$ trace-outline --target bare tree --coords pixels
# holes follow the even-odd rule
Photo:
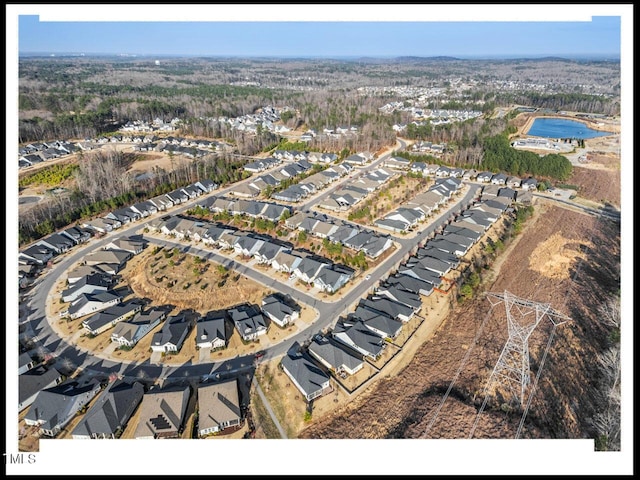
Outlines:
[[[598,309],[602,323],[608,326],[616,328],[620,328],[621,317],[620,298],[610,298],[608,301],[600,305]]]

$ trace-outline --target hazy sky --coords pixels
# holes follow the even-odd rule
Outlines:
[[[576,21],[559,11],[541,4],[536,16],[523,11],[521,15],[512,14],[506,18],[546,19],[555,21],[506,21],[486,6],[476,18],[488,21],[422,21],[431,18],[424,4],[412,14],[410,4],[374,10],[378,15],[368,15],[364,20],[378,19],[383,21],[344,21],[356,17],[358,12],[338,5],[327,5],[321,10],[308,9],[309,14],[304,16],[279,14],[281,5],[272,5],[263,17],[266,21],[195,21],[217,18],[211,4],[194,10],[186,6],[182,16],[166,15],[160,18],[194,19],[194,21],[152,21],[148,9],[138,10],[116,5],[106,6],[90,12],[82,18],[90,20],[100,19],[105,21],[66,21],[64,9],[56,13],[56,21],[42,21],[51,17],[44,15],[18,15],[18,49],[20,53],[96,53],[154,55],[345,57],[358,56],[428,56],[493,57],[560,55],[620,57],[621,40],[621,15],[585,17],[585,21]],[[466,7],[455,5],[447,18],[461,18],[467,20]],[[253,19],[237,9],[235,19]],[[385,21],[394,19],[402,12],[402,21]],[[324,21],[299,21],[300,18],[318,19]],[[113,17],[121,21],[108,21]],[[244,6],[252,11],[254,6]]]

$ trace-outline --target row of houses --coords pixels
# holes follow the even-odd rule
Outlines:
[[[393,161],[393,165],[397,168],[409,169],[415,173],[420,173],[426,176],[434,176],[437,178],[460,178],[463,180],[475,180],[482,183],[490,183],[494,185],[503,185],[511,188],[515,188],[532,191],[537,189],[538,181],[532,177],[522,179],[516,176],[509,176],[505,174],[486,171],[479,172],[474,169],[469,169],[455,168],[434,164],[427,164],[424,162],[416,162],[408,163],[407,160],[400,157],[392,157]]]
[[[273,203],[254,200],[235,199],[219,196],[212,196],[197,204],[201,207],[207,209],[216,214],[225,213],[232,215],[246,216],[252,218],[259,218],[278,223],[282,218],[290,216],[292,212],[290,207]]]
[[[260,176],[248,182],[233,186],[230,192],[232,195],[251,198],[256,197],[265,189],[278,187],[284,180],[289,180],[312,169],[312,164],[305,160],[302,160],[290,163],[281,168]],[[246,171],[254,173],[279,165],[282,160],[268,158],[267,159],[251,162],[244,167]]]
[[[68,308],[59,314],[63,317],[74,319],[93,313],[101,319],[105,319],[113,315],[117,318],[127,313],[121,313],[123,307],[117,306],[122,300],[123,296],[113,289],[119,280],[117,274],[133,256],[140,253],[148,243],[140,237],[116,238],[101,249],[90,253],[83,258],[82,263],[67,273],[67,288],[60,293],[62,301],[69,304]],[[114,312],[104,312],[98,316],[98,313],[110,307]]]
[[[93,229],[101,233],[107,233],[131,222],[137,221],[160,211],[164,211],[174,206],[199,197],[204,194],[209,193],[218,188],[218,185],[211,180],[205,179],[172,191],[166,194],[157,196],[145,201],[139,202],[127,207],[120,208],[109,213],[103,217],[84,222],[83,226]]]
[[[200,157],[215,152],[221,152],[228,149],[229,145],[223,142],[210,140],[169,136],[165,137],[159,137],[153,134],[139,135],[116,134],[108,137],[101,137],[89,144],[90,145],[99,146],[110,143],[128,143],[133,144],[135,150],[140,151],[163,151],[186,155],[192,157]],[[123,128],[121,131],[130,131]]]
[[[157,131],[164,132],[168,132],[176,130],[181,125],[181,119],[174,117],[171,121],[165,122],[161,117],[157,117],[150,123],[144,120],[138,120],[128,121],[124,126],[120,127],[120,131],[125,132],[153,132]]]
[[[366,256],[373,259],[377,258],[393,246],[393,240],[387,235],[382,235],[353,224],[333,219],[325,215],[314,212],[309,213],[303,212],[298,212],[285,221],[285,226],[290,229],[294,230],[303,231],[322,239],[327,239],[334,243],[340,243],[345,247],[350,248],[357,252],[363,251]]]
[[[34,276],[56,256],[67,252],[75,246],[89,241],[92,236],[108,233],[134,221],[147,217],[160,211],[164,211],[176,205],[198,197],[217,189],[218,185],[209,179],[205,179],[145,201],[138,202],[130,206],[117,209],[101,217],[83,222],[81,225],[71,227],[42,238],[18,252],[19,274],[18,280],[21,287],[26,287]],[[123,264],[120,260],[116,259],[115,264]],[[113,263],[108,260],[101,263]]]
[[[56,159],[78,151],[81,148],[76,144],[66,141],[58,140],[54,141],[28,144],[18,148],[18,167],[23,168],[38,164],[50,160]]]
[[[398,337],[404,324],[412,319],[422,309],[422,302],[419,295],[392,283],[386,283],[365,299],[361,300],[355,311],[344,318],[340,318],[330,335],[316,334],[308,345],[302,346],[295,342],[281,361],[281,367],[308,402],[331,391],[330,374],[343,376],[355,374],[362,369],[366,358],[376,361],[383,353],[388,341]]]
[[[354,312],[348,314],[345,318],[341,317],[328,335],[317,334],[307,347],[295,343],[281,361],[283,369],[308,402],[331,391],[330,375],[353,375],[362,369],[366,358],[374,362],[380,358],[388,344],[401,333],[403,326],[422,310],[422,296],[429,296],[435,288],[441,287],[446,275],[459,266],[461,259],[510,205],[510,201],[504,197],[500,199],[483,198],[447,225],[421,248],[375,289],[374,293],[359,302]]]
[[[283,328],[295,322],[300,313],[300,307],[288,296],[276,293],[263,298],[261,307],[254,305],[241,305],[222,311],[212,311],[203,316],[186,311],[171,317],[164,323],[162,329],[155,333],[151,341],[151,350],[159,352],[179,352],[192,327],[196,325],[196,348],[226,348],[230,335],[229,325],[233,325],[245,341],[255,340],[259,336],[267,333],[269,320]],[[102,300],[99,310],[81,323],[83,327],[90,335],[98,335],[108,330],[113,329],[110,339],[122,347],[132,348],[144,337],[166,319],[168,309],[164,307],[152,308],[142,312],[143,302],[137,298],[121,304],[122,297],[108,291],[109,295],[92,295],[96,302]]]
[[[292,185],[283,190],[272,193],[271,198],[281,201],[296,203],[325,188],[332,183],[343,177],[351,172],[353,168],[349,163],[343,162],[342,163],[326,168],[307,177],[302,181],[297,184]]]
[[[276,150],[272,153],[274,158],[282,160],[297,161],[304,160],[315,163],[326,164],[333,163],[338,160],[338,155],[334,153],[311,152],[307,151],[289,150]]]
[[[185,425],[187,408],[191,395],[191,387],[179,385],[153,386],[147,392],[144,385],[137,381],[129,382],[118,378],[104,385],[94,378],[62,380],[62,375],[54,368],[39,367],[20,376],[20,395],[21,399],[36,383],[49,385],[35,393],[29,405],[21,404],[21,410],[29,406],[24,418],[26,425],[37,427],[41,435],[55,437],[80,412],[95,398],[92,406],[84,414],[71,433],[73,439],[94,439],[119,438],[136,411],[138,412],[133,438],[140,439],[179,438]],[[240,394],[237,378],[212,383],[200,383],[196,389],[198,412],[197,432],[199,437],[227,431],[235,431],[243,425],[246,410],[240,401]]]
[[[391,179],[395,174],[382,168],[377,169],[363,174],[346,182],[338,189],[330,194],[324,199],[318,203],[318,207],[328,210],[337,212],[346,211],[359,203],[371,193],[377,190]]]
[[[386,215],[382,218],[375,221],[374,224],[380,228],[396,232],[405,232],[411,230],[444,205],[449,202],[454,195],[462,189],[462,181],[456,178],[438,178],[430,188],[425,192],[419,194],[409,201]]]
[[[346,266],[335,264],[325,258],[302,251],[292,249],[290,245],[266,235],[238,231],[211,222],[201,221],[196,221],[181,217],[165,217],[149,224],[149,228],[167,235],[174,236],[181,239],[187,237],[213,247],[231,250],[245,258],[256,258],[259,264],[270,266],[277,271],[294,274],[296,278],[325,292],[332,293],[336,292],[353,277],[354,271]]]
[[[188,334],[195,325],[196,330],[195,341],[197,349],[207,348],[216,350],[226,348],[231,335],[231,328],[235,329],[245,342],[257,340],[261,336],[267,333],[271,321],[282,328],[294,323],[299,317],[301,308],[290,296],[277,293],[268,295],[262,301],[260,305],[244,303],[225,310],[212,311],[203,316],[189,312],[183,312],[168,319],[161,330],[154,334],[151,343],[152,352],[179,352]],[[129,347],[135,345],[136,338],[141,338],[139,334],[141,327],[148,331],[155,327],[163,318],[157,319],[158,315],[151,317],[134,319],[128,324],[122,324],[112,333],[111,340]],[[151,325],[151,320],[156,323]]]

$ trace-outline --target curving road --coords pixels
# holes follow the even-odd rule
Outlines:
[[[130,235],[145,227],[148,221],[124,227],[99,239],[93,239],[86,245],[59,257],[50,270],[42,274],[25,298],[26,327],[30,328],[39,345],[44,346],[44,352],[53,354],[59,367],[67,369],[78,367],[88,374],[105,375],[114,372],[126,377],[150,381],[161,379],[186,379],[216,377],[238,372],[248,372],[253,368],[254,354],[227,359],[211,363],[186,363],[178,366],[152,364],[149,359],[142,362],[118,362],[84,351],[75,345],[71,345],[57,335],[46,316],[46,302],[59,301],[50,294],[54,285],[63,273],[79,261],[90,251],[103,247],[115,237]],[[358,301],[402,262],[416,246],[421,244],[450,219],[451,214],[463,211],[475,198],[479,187],[471,184],[466,195],[455,200],[415,238],[393,238],[399,248],[376,268],[369,280],[359,282],[342,299],[322,300],[303,292],[259,271],[209,250],[162,239],[147,238],[150,242],[173,246],[221,263],[275,290],[290,294],[295,299],[315,308],[319,313],[316,321],[280,343],[265,349],[265,359],[274,358],[284,354],[294,342],[302,343],[337,320],[340,315],[346,315]],[[189,208],[202,199],[196,199],[172,209],[171,214],[175,215]],[[217,196],[223,194],[232,187],[214,192]],[[386,158],[387,154],[371,165],[377,165]],[[318,196],[312,200],[316,202],[324,197]]]

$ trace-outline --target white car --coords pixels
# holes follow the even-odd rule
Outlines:
[[[369,280],[371,279],[371,275],[369,274],[367,274],[365,278],[365,280]]]

